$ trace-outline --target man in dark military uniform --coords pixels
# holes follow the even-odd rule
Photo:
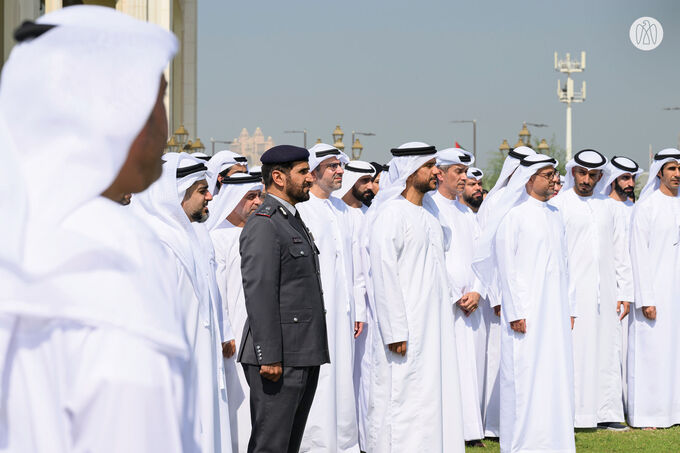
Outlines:
[[[309,152],[305,149],[281,144],[265,152],[262,157],[262,175],[267,193],[265,200],[246,223],[240,237],[241,268],[248,320],[245,325],[239,355],[249,385],[252,428],[248,452],[298,452],[317,384],[320,364],[329,363],[329,356],[325,316],[316,246],[312,236],[300,218],[294,204],[308,200],[312,180],[308,163]]]

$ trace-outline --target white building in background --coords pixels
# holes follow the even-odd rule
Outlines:
[[[7,59],[14,44],[13,32],[24,20],[33,20],[41,15],[72,4],[85,4],[111,7],[139,19],[157,24],[175,33],[180,43],[180,50],[171,64],[166,70],[166,78],[169,84],[166,99],[170,132],[175,130],[183,124],[192,136],[197,133],[197,0],[0,0],[0,47],[3,52],[2,64]]]
[[[260,165],[260,158],[263,153],[275,145],[271,136],[268,136],[266,140],[260,128],[258,126],[252,136],[250,136],[246,128],[243,128],[238,138],[235,138],[230,146],[230,150],[248,158],[249,163],[252,165]]]

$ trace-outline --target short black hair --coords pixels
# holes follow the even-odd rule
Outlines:
[[[292,162],[279,163],[267,164],[263,164],[261,168],[262,173],[262,177],[265,188],[269,188],[273,184],[272,173],[274,170],[280,171],[288,175],[293,166],[301,161],[290,161]]]

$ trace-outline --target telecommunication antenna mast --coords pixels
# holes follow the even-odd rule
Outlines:
[[[567,104],[566,123],[566,160],[572,159],[572,103],[577,103],[584,102],[586,98],[586,82],[582,81],[582,87],[580,92],[575,92],[573,79],[571,77],[571,73],[579,73],[584,71],[586,66],[586,51],[581,51],[581,61],[572,61],[568,52],[565,60],[558,60],[558,55],[556,51],[554,54],[554,67],[556,71],[567,74],[567,79],[566,83],[563,87],[559,79],[557,92],[559,101]]]

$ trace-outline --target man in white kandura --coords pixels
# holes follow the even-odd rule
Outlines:
[[[168,153],[163,156],[165,161],[161,178],[146,191],[133,198],[131,205],[153,230],[174,258],[175,272],[169,278],[176,282],[176,291],[183,303],[185,328],[193,353],[196,399],[197,437],[204,452],[231,453],[230,425],[227,402],[227,392],[224,372],[223,351],[228,358],[235,353],[234,336],[228,319],[222,319],[221,301],[215,277],[215,263],[208,258],[205,240],[201,238],[202,231],[193,226],[194,222],[205,222],[209,215],[207,204],[212,199],[206,179],[207,168],[204,161],[197,159],[186,153]]]
[[[26,453],[119,452],[142,453],[153,451],[180,453],[199,451],[193,437],[192,392],[189,381],[190,353],[171,276],[173,270],[167,254],[151,230],[120,202],[124,195],[143,191],[161,175],[161,157],[167,136],[167,117],[163,101],[167,84],[162,74],[178,47],[174,36],[161,28],[103,7],[73,6],[40,17],[36,23],[26,22],[14,33],[17,42],[3,68],[0,90],[0,146],[2,150],[0,208],[6,214],[0,222],[0,351],[0,451]]]
[[[602,187],[602,193],[609,197],[609,201],[618,212],[618,221],[623,227],[626,237],[624,243],[627,249],[630,243],[629,230],[634,203],[631,198],[634,197],[634,191],[637,177],[644,172],[635,161],[626,157],[614,156],[609,162],[608,167],[605,172],[607,178]],[[632,315],[621,322],[621,351],[620,358],[622,379],[624,415],[627,414],[627,364],[629,324],[632,320]]]
[[[619,212],[606,196],[601,193],[604,182],[603,173],[608,161],[602,154],[594,150],[581,150],[566,165],[565,185],[558,195],[549,202],[559,210],[566,233],[570,284],[569,293],[578,303],[579,322],[573,332],[575,395],[575,428],[599,428],[620,431],[629,429],[624,425],[622,380],[620,359],[621,349],[621,322],[627,315],[634,295],[630,261],[623,222],[619,220]]]
[[[368,408],[368,397],[371,375],[370,365],[371,361],[370,348],[366,347],[370,344],[371,326],[375,326],[373,311],[369,304],[365,274],[368,261],[368,251],[363,245],[364,227],[365,213],[374,197],[372,186],[376,170],[369,162],[358,161],[351,161],[345,166],[341,188],[336,193],[348,206],[348,212],[353,225],[353,249],[354,297],[357,322],[363,322],[363,333],[355,339],[354,373],[354,385],[359,433],[359,446],[362,451],[366,451],[366,428]]]
[[[485,348],[481,348],[478,355],[478,345],[484,345],[485,328],[478,305],[485,292],[479,280],[475,275],[471,267],[473,256],[473,244],[479,232],[476,222],[472,223],[468,214],[469,208],[459,201],[465,188],[468,166],[475,162],[471,153],[459,148],[448,148],[437,152],[438,188],[432,197],[439,211],[439,218],[443,225],[450,230],[451,242],[446,252],[446,262],[453,298],[456,302],[454,322],[463,413],[465,442],[469,446],[483,446],[484,430],[482,421],[481,404],[483,391]]]
[[[635,305],[630,326],[628,364],[628,422],[635,427],[668,427],[680,423],[680,331],[680,237],[680,152],[676,149],[665,149],[655,155],[649,173],[649,178],[633,210],[630,233],[631,239],[630,247],[635,283]]]
[[[373,285],[372,296],[378,328],[372,344],[373,370],[370,393],[367,450],[373,453],[422,451],[455,453],[464,451],[463,424],[453,312],[456,300],[451,293],[446,265],[445,250],[449,241],[438,218],[438,210],[428,193],[436,189],[437,180],[436,151],[434,147],[420,142],[410,142],[392,150],[389,173],[381,175],[380,190],[367,214],[367,224],[371,225],[369,240],[370,269]]]
[[[482,304],[483,316],[486,328],[487,341],[484,390],[483,415],[485,433],[485,437],[499,437],[500,429],[500,382],[499,378],[500,366],[500,315],[501,297],[499,285],[497,278],[493,278],[491,282],[486,287],[489,304]],[[491,214],[497,210],[499,202],[509,182],[516,171],[522,158],[536,153],[530,148],[524,146],[509,150],[508,155],[505,159],[501,172],[494,187],[488,193],[478,212],[477,217],[481,230],[483,231]]]
[[[321,142],[310,149],[309,166],[314,179],[309,200],[296,205],[304,222],[310,230],[320,251],[319,262],[324,300],[327,311],[326,318],[330,359],[330,364],[321,368],[317,388],[305,428],[300,451],[305,452],[358,452],[358,429],[353,380],[354,358],[354,338],[361,334],[363,323],[357,321],[355,316],[352,242],[354,238],[348,205],[331,194],[342,186],[343,167],[350,159],[338,149]]]
[[[248,218],[261,205],[263,185],[260,177],[244,173],[234,173],[231,177],[221,178],[221,190],[208,205],[212,214],[206,222],[214,247],[217,268],[216,273],[218,287],[221,296],[223,319],[228,319],[233,329],[236,339],[236,351],[241,347],[241,337],[247,317],[241,270],[241,256],[239,250],[239,237]],[[249,403],[249,387],[242,367],[237,364],[235,355],[225,359],[225,369],[231,430],[232,448],[234,452],[246,453],[251,432],[251,417]]]
[[[502,289],[500,399],[500,434],[501,452],[575,452],[573,422],[574,407],[573,368],[571,329],[574,323],[575,303],[568,296],[568,278],[566,260],[566,243],[562,222],[557,209],[546,202],[553,194],[557,161],[548,156],[537,154],[525,157],[510,181],[478,244],[473,267],[483,283],[493,278],[494,270],[498,272]]]

